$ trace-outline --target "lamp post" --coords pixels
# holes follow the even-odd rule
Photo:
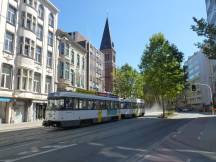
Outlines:
[[[209,89],[211,101],[212,111],[212,115],[214,115],[214,111],[213,100],[212,89],[210,85],[201,83],[193,83],[193,85],[199,85],[207,87]]]

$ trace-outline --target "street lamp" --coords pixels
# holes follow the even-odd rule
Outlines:
[[[212,89],[210,85],[201,83],[193,83],[192,88],[193,89],[194,89],[194,85],[199,85],[207,87],[209,89],[210,95],[212,106],[212,115],[214,115],[214,111],[213,100]]]

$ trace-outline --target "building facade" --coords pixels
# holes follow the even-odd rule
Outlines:
[[[212,88],[213,93],[214,95],[216,88],[215,90],[216,85],[214,79],[215,74],[216,76],[216,61],[208,59],[201,51],[195,53],[190,57],[188,59],[185,63],[186,68],[187,70],[188,78],[188,82],[192,85],[194,83],[200,83],[208,85]],[[186,95],[187,97],[187,104],[191,105],[195,108],[201,109],[206,106],[210,105],[212,101],[211,98],[210,91],[208,87],[200,85],[196,85],[196,91],[192,92],[191,87],[191,85],[189,88]]]
[[[101,43],[100,50],[103,54],[104,52],[105,64],[105,91],[108,92],[112,92],[113,90],[113,75],[115,74],[116,68],[116,52],[114,48],[114,43],[112,41],[109,26],[108,18],[107,18],[105,26]]]
[[[215,24],[216,26],[216,0],[205,0],[206,4],[207,18],[208,23],[213,24]]]
[[[57,30],[56,34],[57,38],[57,48],[58,46],[56,53],[56,64],[57,68],[56,69],[58,74],[57,77],[56,81],[57,85],[57,91],[76,91],[77,88],[84,89],[86,89],[87,85],[87,68],[86,64],[87,60],[87,53],[86,49],[72,39],[72,37],[67,33],[60,30]]]
[[[69,33],[74,40],[84,47],[87,51],[87,62],[86,81],[87,89],[90,90],[94,90],[98,92],[104,92],[105,90],[105,79],[104,77],[105,73],[104,58],[104,54],[90,43],[87,39],[78,32],[71,32],[73,33]]]
[[[55,33],[57,29],[58,19],[58,10],[50,1],[46,0],[1,0],[0,17],[0,79],[0,121],[3,123],[14,123],[29,122],[44,118],[44,114],[47,102],[47,94],[54,91],[55,87],[54,85],[55,75],[55,63],[54,65],[56,44]]]

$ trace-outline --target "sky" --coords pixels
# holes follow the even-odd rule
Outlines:
[[[204,0],[50,0],[60,10],[59,19],[59,25],[58,27],[66,32],[78,31],[88,38],[95,47],[99,49],[101,41],[106,19],[108,16],[112,39],[115,45],[117,64],[119,66],[128,63],[137,69],[146,44],[148,44],[150,36],[161,31],[169,41],[177,46],[185,55],[185,60],[195,52],[199,50],[193,45],[201,40],[189,27],[194,23],[191,17],[206,18],[206,8]]]

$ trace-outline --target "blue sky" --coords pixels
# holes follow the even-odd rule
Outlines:
[[[206,18],[205,0],[50,0],[55,6],[60,9],[59,22],[59,28],[65,31],[78,31],[84,35],[99,49],[106,18],[108,14],[112,37],[117,53],[117,65],[120,66],[126,63],[130,63],[135,69],[140,62],[140,59],[146,44],[147,44],[150,37],[155,33],[162,32],[169,41],[177,45],[177,46],[185,55],[185,60],[191,55],[198,50],[193,44],[197,42],[201,39],[189,28],[193,23],[192,16],[199,18],[203,17]]]

